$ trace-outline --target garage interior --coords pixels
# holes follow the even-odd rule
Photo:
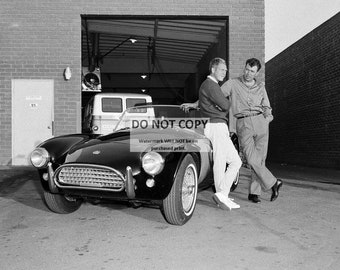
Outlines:
[[[171,17],[167,16],[161,17],[128,17],[106,16],[82,16],[82,106],[84,106],[91,97],[98,92],[114,92],[145,93],[151,95],[155,104],[178,104],[196,99],[199,86],[208,73],[208,64],[211,58],[218,56],[225,58],[228,62],[227,34],[228,26],[228,17]]]

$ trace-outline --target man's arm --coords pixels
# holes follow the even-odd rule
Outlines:
[[[199,100],[195,101],[197,102],[191,103],[185,103],[181,104],[181,108],[186,112],[191,109],[199,109]],[[230,96],[231,89],[230,85],[227,80],[227,82],[224,83],[221,88],[222,92],[225,97]],[[220,101],[220,100],[218,96],[214,97],[218,100],[217,102],[215,100],[211,100],[219,107],[222,108],[218,103],[216,103]],[[227,99],[228,104],[229,103],[228,107],[230,108],[230,103]],[[222,103],[225,104],[225,102]]]
[[[212,87],[206,92],[207,97],[219,108],[223,111],[228,111],[231,105],[229,100],[224,96],[218,84],[217,84]]]
[[[267,93],[265,89],[265,87],[263,87],[263,91],[264,91],[262,103],[263,113],[264,117],[270,122],[273,120],[272,109],[270,105],[270,102]]]
[[[229,97],[231,95],[231,91],[232,87],[231,84],[231,80],[227,80],[221,87],[221,90],[223,94],[225,97]]]
[[[182,109],[186,112],[187,112],[191,109],[199,109],[199,100],[195,101],[197,102],[191,103],[184,103],[180,105]]]

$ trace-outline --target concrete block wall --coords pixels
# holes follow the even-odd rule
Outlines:
[[[98,15],[169,16],[183,15],[192,16],[224,16],[229,17],[229,68],[231,76],[239,74],[245,58],[254,57],[264,60],[264,0],[251,1],[247,0],[166,0],[118,0],[114,1],[108,0],[81,0],[77,1],[61,0],[56,1],[50,0],[45,1],[39,0],[24,1],[18,0],[2,0],[0,14],[0,76],[1,80],[0,87],[0,164],[10,164],[11,154],[11,79],[53,79],[55,92],[55,135],[79,132],[81,128],[81,94],[80,90],[81,74],[81,15]],[[63,77],[63,70],[70,65],[73,74],[71,80],[65,81]]]
[[[340,61],[340,12],[266,63],[266,88],[273,108],[274,120],[270,126],[269,160],[284,163],[318,167],[326,167],[340,169],[340,71],[339,67]]]

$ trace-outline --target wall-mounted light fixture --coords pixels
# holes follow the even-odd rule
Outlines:
[[[147,75],[143,74],[141,76],[142,79],[146,79],[147,77]]]
[[[70,67],[66,67],[64,71],[64,76],[65,80],[70,80],[71,76],[72,78],[72,73]]]
[[[144,94],[146,91],[146,89],[141,89],[141,90]]]

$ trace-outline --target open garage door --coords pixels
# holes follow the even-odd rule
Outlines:
[[[82,101],[83,108],[94,94],[102,92],[145,93],[151,95],[154,103],[163,104],[178,104],[196,99],[200,83],[204,80],[208,72],[208,64],[211,58],[219,56],[228,61],[228,17],[201,17],[160,16],[136,17],[96,16],[82,16],[82,64],[83,68]],[[89,79],[93,79],[93,85],[88,85]]]

